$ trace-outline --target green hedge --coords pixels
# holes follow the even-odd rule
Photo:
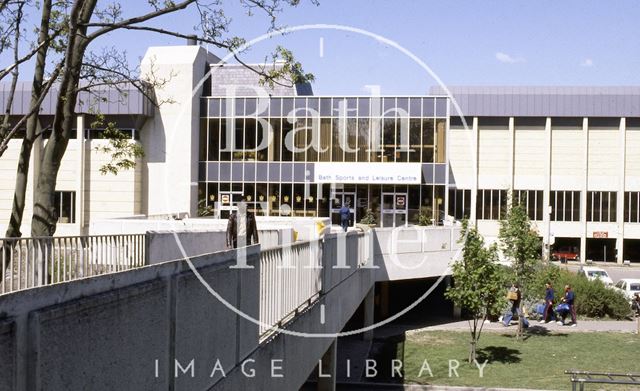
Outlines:
[[[544,300],[545,282],[551,281],[556,294],[556,300],[559,304],[561,298],[564,294],[564,286],[568,284],[571,285],[575,293],[575,302],[577,314],[593,318],[602,318],[606,316],[615,319],[622,319],[630,316],[630,309],[629,302],[622,293],[611,288],[607,288],[600,280],[591,281],[586,278],[553,265],[540,268],[533,277],[531,293],[533,299]]]

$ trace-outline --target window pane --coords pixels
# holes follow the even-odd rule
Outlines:
[[[609,221],[612,222],[616,222],[617,220],[617,192],[610,192],[609,207]]]
[[[293,130],[293,125],[294,124],[290,123],[286,118],[282,120],[282,134],[281,145],[282,161],[292,161],[293,155],[290,147],[287,146],[288,140],[292,140],[294,138],[290,134]]]

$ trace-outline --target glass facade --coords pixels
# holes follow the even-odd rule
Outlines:
[[[268,97],[224,98],[202,97],[199,149],[199,208],[202,215],[212,214],[224,218],[232,209],[239,198],[244,196],[260,215],[283,216],[313,216],[332,217],[332,212],[343,202],[350,203],[356,222],[364,216],[367,209],[371,209],[380,224],[390,218],[394,225],[417,222],[419,213],[429,213],[437,220],[441,220],[445,213],[447,99],[431,97]],[[315,183],[313,177],[314,163],[373,163],[418,163],[422,169],[421,184],[383,184]],[[389,200],[387,194],[398,194],[397,198]]]

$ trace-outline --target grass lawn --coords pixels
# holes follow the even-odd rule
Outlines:
[[[562,390],[572,389],[568,375],[563,374],[564,370],[572,369],[592,371],[629,372],[640,373],[640,337],[634,334],[612,333],[559,333],[528,335],[524,341],[517,341],[514,337],[514,327],[502,332],[483,332],[479,342],[479,363],[490,360],[484,369],[484,378],[479,378],[478,367],[467,364],[469,332],[421,331],[407,333],[404,343],[404,367],[405,383],[466,386],[511,387]],[[605,389],[625,390],[633,387],[602,385],[586,385],[586,390]],[[449,359],[459,361],[460,365],[458,369],[459,377],[449,377]],[[422,377],[417,377],[426,358],[434,378],[425,370]]]

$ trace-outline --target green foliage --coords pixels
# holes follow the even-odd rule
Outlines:
[[[542,300],[544,296],[544,284],[549,280],[552,284],[556,293],[556,299],[559,300],[564,293],[564,289],[565,285],[570,285],[574,291],[576,296],[575,300],[576,312],[580,315],[592,318],[600,318],[607,317],[615,319],[622,319],[630,315],[630,306],[623,294],[613,289],[607,287],[599,280],[591,281],[584,277],[558,267],[553,265],[540,268],[531,279],[535,284],[535,289],[532,289],[536,299]]]
[[[98,114],[94,122],[91,123],[91,128],[104,128],[101,135],[108,140],[108,144],[96,146],[95,150],[112,156],[110,162],[103,165],[99,169],[102,175],[111,174],[116,175],[122,170],[134,169],[136,165],[136,159],[140,158],[144,156],[144,150],[140,144],[131,139],[131,137],[118,129],[115,123],[111,122],[105,122],[105,118],[102,114]]]
[[[418,216],[418,225],[422,226],[426,226],[434,224],[433,223],[433,209],[429,206],[423,206],[420,208],[420,212]]]
[[[463,245],[463,257],[452,265],[452,275],[455,285],[446,289],[445,297],[464,309],[472,316],[473,320],[470,324],[471,344],[469,362],[473,362],[475,358],[475,346],[480,337],[483,322],[491,314],[499,313],[505,304],[504,292],[505,278],[503,270],[497,262],[498,258],[496,245],[486,247],[484,240],[475,227],[470,227],[468,221],[464,220],[462,224],[462,229],[460,241]]]
[[[504,274],[497,261],[497,250],[494,244],[486,248],[484,240],[475,227],[470,227],[466,219],[462,225],[463,258],[452,265],[452,275],[456,285],[449,288],[445,294],[447,298],[451,300],[457,305],[465,309],[475,317],[481,317],[500,310],[502,304],[501,300],[504,292]]]
[[[500,221],[499,237],[500,247],[504,256],[511,260],[515,281],[519,283],[522,288],[523,292],[527,291],[532,277],[541,264],[540,252],[541,250],[541,242],[538,233],[532,226],[525,208],[521,202],[513,200],[510,206],[506,212],[506,218]]]
[[[316,79],[312,73],[305,73],[300,62],[296,60],[291,51],[281,46],[277,46],[275,50],[272,54],[273,67],[264,70],[264,73],[259,81],[260,85],[267,85],[271,88],[273,88],[275,84],[280,84],[280,81],[288,81],[292,85],[310,82],[312,82]]]
[[[367,209],[365,213],[365,214],[360,221],[361,224],[373,225],[378,223],[375,215],[371,209]]]

